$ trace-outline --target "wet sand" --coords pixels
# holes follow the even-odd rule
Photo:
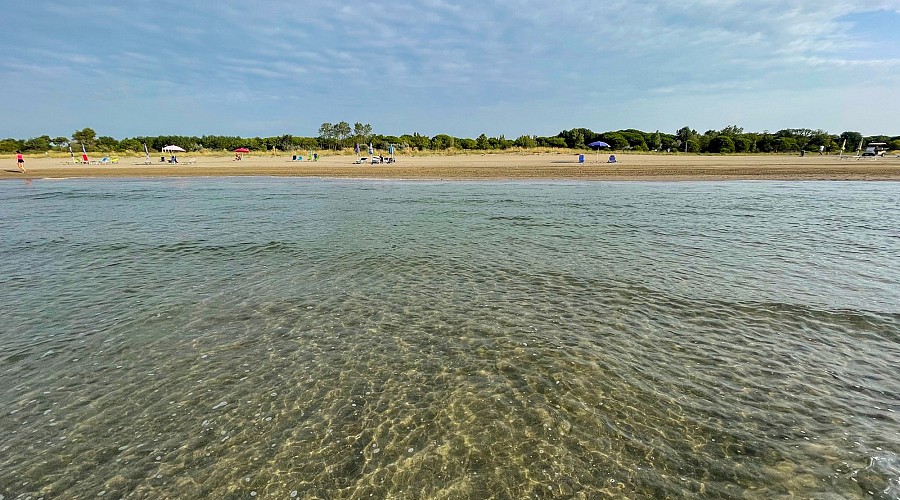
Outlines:
[[[317,162],[291,161],[289,156],[248,155],[241,161],[234,161],[232,156],[182,156],[178,165],[164,163],[140,164],[144,158],[121,158],[119,163],[107,165],[66,163],[67,158],[26,157],[27,173],[23,174],[17,170],[14,158],[4,158],[5,166],[0,172],[0,179],[101,177],[110,178],[255,176],[282,176],[336,178],[473,180],[481,179],[608,180],[900,180],[900,157],[851,159],[834,156],[754,155],[747,156],[616,154],[619,162],[615,164],[606,163],[609,154],[585,154],[585,163],[577,163],[577,155],[569,153],[519,154],[501,154],[441,156],[398,156],[395,164],[357,165],[352,155],[321,156]]]

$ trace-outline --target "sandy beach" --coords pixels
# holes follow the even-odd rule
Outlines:
[[[3,158],[6,165],[0,172],[0,179],[19,179],[99,177],[113,178],[256,176],[279,176],[341,178],[474,180],[478,179],[647,180],[900,180],[900,157],[851,159],[828,156],[769,155],[727,156],[629,154],[616,154],[619,162],[615,164],[606,163],[607,154],[585,154],[585,163],[577,163],[577,155],[569,153],[505,154],[439,156],[397,156],[397,163],[384,165],[354,164],[355,157],[346,155],[322,156],[315,162],[290,160],[289,156],[246,155],[242,161],[234,161],[232,156],[181,156],[178,166],[166,163],[140,164],[144,158],[122,157],[118,164],[70,164],[65,158],[43,157],[26,157],[27,174],[17,171],[14,158]]]

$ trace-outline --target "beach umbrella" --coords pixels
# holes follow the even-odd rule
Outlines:
[[[595,141],[588,144],[587,145],[587,146],[592,148],[596,148],[599,156],[599,152],[601,148],[608,148],[611,146],[607,143],[602,141]]]
[[[358,156],[360,152],[360,148],[358,143],[356,143],[355,148],[355,154]]]
[[[247,148],[241,147],[243,148],[238,148],[234,150],[234,152],[239,153],[248,153],[251,151]]]
[[[167,145],[162,148],[163,153],[164,152],[185,152],[185,149],[175,145]]]
[[[372,144],[370,143],[368,147],[369,155],[373,155],[374,154],[374,150]]]

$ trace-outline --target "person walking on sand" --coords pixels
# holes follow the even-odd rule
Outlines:
[[[18,167],[22,173],[26,173],[27,171],[24,167],[24,160],[23,156],[19,150],[16,151],[17,165]]]

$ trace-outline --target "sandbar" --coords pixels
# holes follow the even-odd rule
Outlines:
[[[233,156],[181,155],[179,164],[159,163],[141,164],[144,158],[122,157],[117,164],[72,164],[67,158],[49,157],[26,157],[27,174],[19,173],[13,157],[0,159],[6,166],[0,170],[0,180],[55,178],[130,178],[262,176],[416,180],[750,180],[861,180],[900,181],[900,157],[858,158],[839,157],[835,155],[703,155],[681,154],[615,154],[619,163],[607,163],[608,154],[585,154],[585,163],[579,163],[577,153],[537,153],[533,154],[499,153],[482,155],[474,154],[415,156],[398,155],[394,164],[355,164],[355,156],[322,154],[317,161],[292,161],[290,156],[246,155],[242,161],[234,161]]]

